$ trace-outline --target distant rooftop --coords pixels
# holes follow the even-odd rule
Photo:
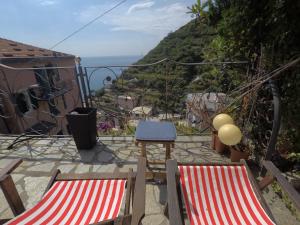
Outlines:
[[[134,107],[136,108],[132,109],[132,113],[137,114],[143,114],[147,115],[151,112],[152,108],[153,107],[141,106],[137,106],[139,107]]]
[[[187,103],[193,104],[202,109],[203,109],[204,105],[206,109],[212,111],[216,111],[223,102],[224,105],[226,98],[226,94],[224,93],[220,93],[211,92],[207,93],[191,93],[187,95],[187,100],[186,98]]]
[[[15,58],[30,58],[51,57],[75,57],[75,56],[68,54],[50,50],[33,46],[18,42],[1,38],[0,39],[0,59]]]

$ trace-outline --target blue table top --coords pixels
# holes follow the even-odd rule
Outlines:
[[[175,141],[176,137],[176,129],[173,123],[171,122],[167,122],[147,121],[140,121],[136,129],[135,136],[136,140],[155,141]]]

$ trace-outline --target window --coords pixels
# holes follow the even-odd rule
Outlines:
[[[60,111],[57,109],[54,99],[50,99],[48,102],[49,110],[51,114],[56,116],[56,115],[60,114]]]
[[[64,108],[67,109],[67,105],[65,97],[65,95],[62,95],[63,105],[64,103]]]
[[[16,104],[18,109],[21,114],[24,114],[28,112],[32,109],[32,107],[29,95],[27,91],[27,90],[19,92],[15,96]]]
[[[29,89],[28,92],[32,106],[33,109],[37,109],[39,106],[37,98],[36,93],[33,89]]]
[[[48,97],[50,93],[51,89],[50,85],[46,72],[46,70],[40,69],[36,69],[38,70],[34,70],[34,72],[36,79],[37,82],[41,88],[41,92],[43,97]]]
[[[60,79],[58,69],[54,68],[49,68],[51,69],[40,69],[34,70],[34,72],[36,79],[37,83],[39,84],[42,89],[43,98],[44,97],[49,97],[50,93],[55,91],[58,89],[55,87],[58,80],[59,81]],[[48,64],[40,66],[41,67],[53,67],[53,64]]]

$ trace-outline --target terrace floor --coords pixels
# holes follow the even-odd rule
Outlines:
[[[23,163],[14,171],[12,175],[22,199],[26,208],[29,208],[39,201],[44,190],[49,180],[51,172],[57,168],[66,173],[105,172],[111,172],[117,167],[122,171],[126,171],[130,168],[136,169],[137,158],[140,154],[140,147],[135,146],[133,137],[129,136],[125,137],[100,137],[98,142],[94,149],[88,151],[84,150],[78,152],[72,138],[35,138],[28,141],[19,143],[11,150],[6,149],[13,141],[15,137],[7,136],[0,136],[0,169],[6,166],[12,159],[19,158],[24,158]],[[218,154],[210,149],[210,136],[178,136],[171,157],[181,162],[225,162],[229,161],[227,157]],[[167,219],[163,214],[163,210],[166,199],[166,185],[148,182],[146,189],[146,216],[143,221],[144,225],[159,225],[169,224]],[[263,193],[278,224],[292,224],[296,225],[300,223],[291,213],[286,207],[283,201],[274,192],[272,188],[268,188]],[[149,159],[164,159],[164,150],[161,145],[152,145],[147,147]],[[2,192],[0,192],[0,218],[11,218],[12,214],[6,202]]]

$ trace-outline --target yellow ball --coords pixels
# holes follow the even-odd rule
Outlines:
[[[223,114],[218,114],[213,120],[213,125],[216,130],[219,130],[221,126],[225,125],[226,124],[234,124],[233,119],[227,114],[221,113]]]
[[[236,126],[232,124],[224,124],[218,131],[218,136],[221,142],[225,144],[226,145],[234,145],[238,144],[241,140],[242,138],[242,134],[239,128]]]

